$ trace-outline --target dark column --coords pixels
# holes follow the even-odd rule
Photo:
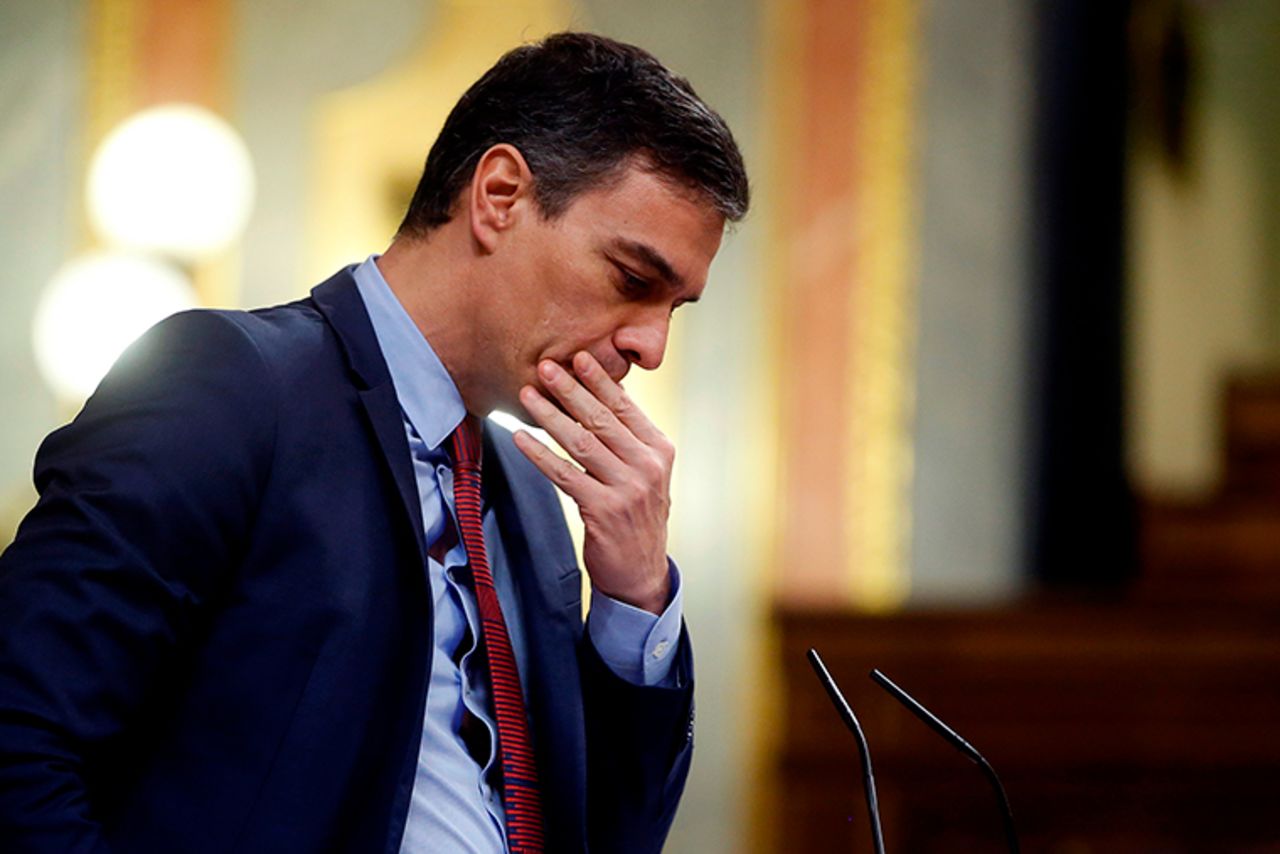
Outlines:
[[[1033,348],[1038,372],[1032,422],[1035,463],[1031,536],[1032,573],[1051,585],[1104,586],[1124,581],[1134,570],[1134,516],[1123,464],[1123,206],[1127,76],[1126,28],[1130,4],[1119,0],[1047,0],[1039,4],[1033,222],[1035,293]]]

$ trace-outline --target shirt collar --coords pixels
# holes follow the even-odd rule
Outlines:
[[[465,406],[454,382],[428,342],[389,286],[375,263],[379,256],[372,255],[351,272],[366,308],[395,389],[402,411],[422,440],[433,450],[444,442],[466,415]]]

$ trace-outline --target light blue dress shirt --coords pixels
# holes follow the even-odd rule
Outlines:
[[[417,772],[401,849],[405,852],[506,852],[505,821],[500,794],[492,784],[496,763],[496,726],[489,711],[488,684],[475,644],[480,622],[474,593],[464,581],[466,557],[462,542],[452,542],[446,550],[438,547],[441,536],[455,530],[452,473],[444,444],[466,413],[461,397],[438,357],[388,286],[372,256],[352,271],[395,388],[408,440],[421,506],[426,541],[433,546],[427,565],[434,617],[434,646]],[[586,628],[598,653],[616,674],[636,685],[669,684],[681,624],[682,596],[678,570],[671,564],[673,596],[661,617],[594,592]],[[483,520],[485,542],[519,669],[528,673],[518,602],[493,512],[486,505]],[[463,732],[467,720],[487,733],[481,757],[473,756]]]

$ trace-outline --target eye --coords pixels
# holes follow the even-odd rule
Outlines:
[[[619,275],[619,290],[625,295],[631,297],[639,297],[648,293],[650,289],[650,282],[634,274],[624,267],[617,267]]]

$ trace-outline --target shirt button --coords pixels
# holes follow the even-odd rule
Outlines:
[[[655,659],[660,659],[664,657],[669,647],[668,641],[662,640],[657,643],[653,649],[652,656]]]

